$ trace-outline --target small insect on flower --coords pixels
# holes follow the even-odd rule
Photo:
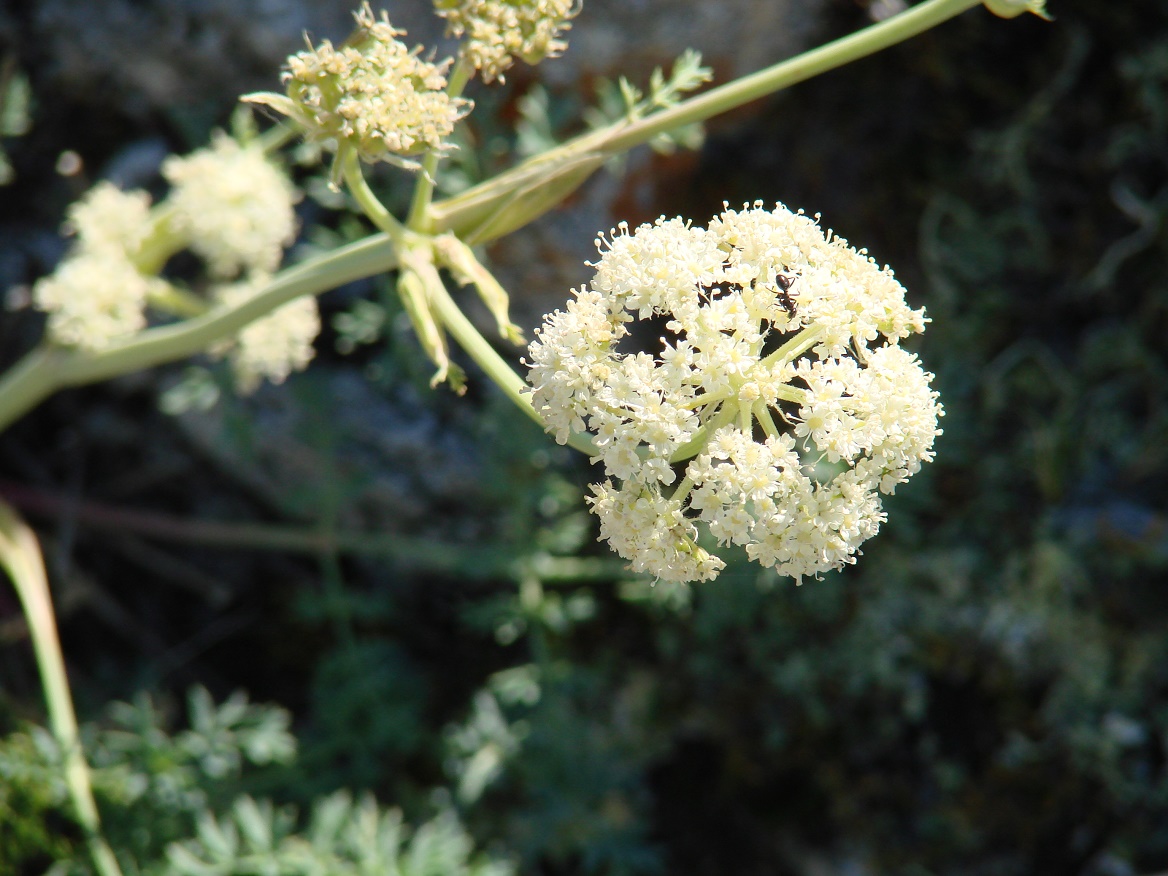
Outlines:
[[[790,316],[794,316],[796,311],[796,305],[790,295],[790,290],[796,278],[780,273],[775,275],[775,283],[779,290],[776,297],[779,304]]]

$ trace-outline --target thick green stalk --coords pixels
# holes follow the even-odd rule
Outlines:
[[[69,687],[46,575],[38,543],[33,532],[6,503],[0,501],[0,564],[11,579],[23,609],[41,677],[51,731],[61,751],[67,788],[78,822],[84,833],[94,867],[99,876],[121,876],[121,870],[112,851],[101,834],[99,816],[92,790],[89,771],[81,745],[77,722]]]
[[[442,285],[428,289],[433,309],[445,327],[472,359],[486,372],[488,376],[525,414],[543,428],[547,428],[534,408],[527,393],[529,389],[523,380],[483,337],[459,308]],[[598,456],[598,451],[590,436],[579,433],[571,433],[567,442],[569,446],[590,456]]]
[[[431,207],[431,229],[434,233],[450,230],[461,236],[478,227],[496,207],[513,194],[532,185],[540,173],[548,173],[588,153],[619,154],[648,141],[659,134],[712,117],[907,40],[981,4],[981,0],[928,0],[863,30],[708,91],[665,110],[634,121],[622,121],[602,129],[579,136],[555,148],[527,160],[508,171]],[[490,235],[479,235],[476,243],[492,239]],[[534,212],[527,221],[539,217]]]
[[[263,292],[233,307],[217,307],[204,315],[180,323],[149,329],[100,351],[67,349],[44,344],[34,349],[0,378],[0,431],[58,389],[87,384],[181,359],[201,352],[239,332],[242,328],[288,301],[307,294],[318,294],[354,280],[389,270],[398,264],[394,248],[387,236],[380,233],[279,273]]]

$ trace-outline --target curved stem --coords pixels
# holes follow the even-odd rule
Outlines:
[[[626,120],[593,132],[586,133],[527,160],[508,171],[431,207],[432,231],[463,231],[477,226],[499,204],[512,194],[532,184],[532,177],[543,169],[559,167],[559,162],[594,150],[615,156],[668,131],[705,120],[911,38],[981,4],[982,0],[929,0],[862,30],[708,91],[662,111],[632,122]],[[488,234],[476,242],[485,242],[491,238]]]
[[[345,181],[359,206],[378,229],[389,235],[396,245],[401,246],[407,230],[385,207],[369,187],[362,173],[359,156],[355,150],[349,149],[342,160],[342,173]]]
[[[386,271],[398,264],[393,244],[385,235],[377,234],[279,273],[263,292],[233,307],[220,306],[199,317],[176,324],[149,329],[100,351],[69,349],[43,344],[35,348],[0,378],[0,431],[58,389],[86,384],[185,358],[203,351],[290,300],[308,294],[318,294],[351,281]]]
[[[522,379],[480,334],[458,307],[443,286],[429,289],[433,309],[450,333],[496,385],[530,418],[546,430],[546,426],[532,405],[528,393],[529,389]],[[589,435],[573,432],[567,441],[568,445],[590,456],[595,456],[600,453]]]

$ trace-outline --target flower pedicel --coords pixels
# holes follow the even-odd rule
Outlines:
[[[675,218],[599,238],[595,278],[562,310],[549,315],[530,348],[531,402],[561,444],[573,431],[591,433],[607,476],[588,501],[600,519],[601,536],[636,570],[674,581],[712,580],[726,563],[697,544],[700,522],[720,544],[741,544],[752,559],[798,580],[854,562],[856,552],[885,519],[880,500],[930,459],[942,408],[918,359],[898,342],[925,329],[924,311],[909,309],[894,274],[805,216],[779,205],[768,211],[758,202],[738,210],[726,209],[704,229]],[[668,330],[655,353],[617,349],[631,341],[629,323],[654,318]]]

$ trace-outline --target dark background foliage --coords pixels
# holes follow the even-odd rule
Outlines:
[[[600,180],[581,199],[607,197],[611,220],[682,214],[703,222],[725,202],[778,201],[824,214],[824,222],[889,264],[934,321],[918,347],[947,406],[936,461],[888,502],[889,522],[854,568],[796,587],[744,563],[691,592],[629,579],[600,545],[579,498],[590,474],[476,380],[466,400],[425,389],[426,373],[377,281],[322,298],[327,314],[349,313],[361,294],[387,308],[385,338],[343,358],[326,334],[311,371],[248,402],[224,400],[213,414],[162,415],[156,398],[182,367],[59,394],[0,437],[0,489],[36,521],[50,562],[70,673],[82,715],[101,724],[104,704],[146,690],[174,705],[194,683],[222,698],[237,688],[291,709],[301,750],[297,764],[248,774],[239,786],[301,804],[338,788],[365,789],[421,818],[445,785],[476,840],[511,852],[525,874],[1137,874],[1168,870],[1168,272],[1168,3],[1050,0],[1054,21],[996,19],[980,9],[893,50],[814,80],[713,124],[701,153],[636,159],[624,184]],[[49,268],[63,246],[52,232],[83,181],[53,171],[62,148],[76,149],[95,174],[149,160],[149,148],[190,149],[231,112],[229,96],[161,108],[53,92],[61,80],[46,47],[20,41],[40,19],[34,5],[10,7],[0,22],[36,99],[33,131],[7,143],[17,179],[0,193],[0,279],[18,288]],[[13,596],[0,589],[0,727],[13,732],[43,714],[34,667]],[[264,524],[266,533],[374,532],[375,543],[337,553],[219,546],[206,521]],[[0,797],[0,845],[53,857],[71,840],[51,802]],[[531,76],[518,71],[501,97],[481,97],[476,132],[484,145],[501,137]],[[36,339],[36,315],[13,309],[0,321],[0,356],[11,362]],[[861,5],[832,0],[819,20],[817,42],[867,24]],[[346,225],[307,200],[303,219],[343,239]],[[552,306],[564,292],[517,283],[516,299]],[[513,278],[521,244],[502,242],[491,254]],[[586,101],[589,82],[554,86],[560,98]],[[583,278],[574,240],[558,256]],[[223,86],[254,87],[255,69]],[[171,528],[148,538],[150,519]],[[590,27],[587,2],[575,28]]]

